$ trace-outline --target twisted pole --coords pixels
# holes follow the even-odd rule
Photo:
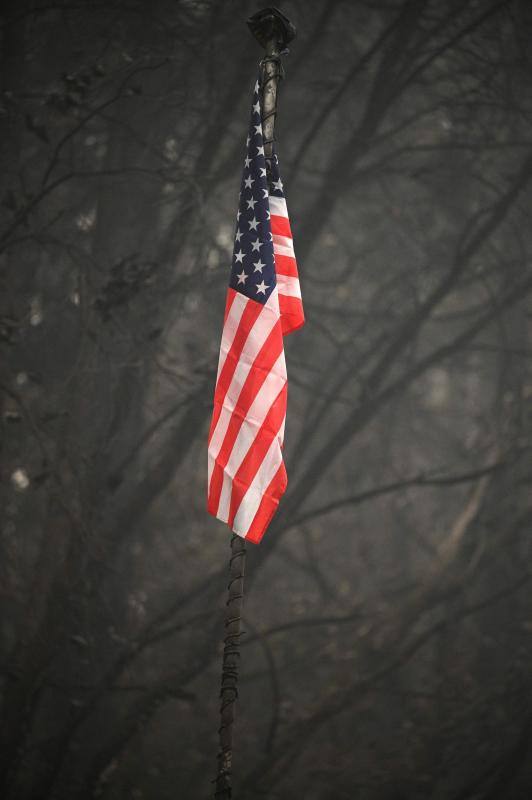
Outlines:
[[[232,789],[233,730],[235,715],[235,706],[238,695],[238,679],[240,656],[241,619],[243,604],[246,555],[245,540],[236,534],[230,540],[229,580],[224,623],[225,629],[220,696],[221,700],[220,709],[219,744],[214,800],[232,800]],[[265,50],[265,57],[261,60],[262,124],[268,183],[271,187],[271,163],[273,155],[274,130],[277,107],[277,93],[278,81],[282,77],[280,55],[286,51],[286,45],[295,37],[295,28],[285,16],[275,8],[265,8],[246,20],[250,30]]]
[[[225,630],[220,697],[221,698],[218,763],[215,794],[216,799],[230,800],[232,796],[232,768],[233,728],[235,713],[235,705],[238,695],[238,672],[240,656],[241,616],[242,610],[246,554],[245,540],[235,534],[230,538],[231,553],[229,564],[228,598],[226,603],[225,620]]]

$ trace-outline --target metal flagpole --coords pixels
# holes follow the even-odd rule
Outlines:
[[[231,552],[229,567],[228,597],[226,602],[224,647],[222,661],[219,743],[215,795],[216,800],[230,800],[232,793],[233,726],[235,715],[235,705],[238,695],[238,673],[240,657],[241,619],[242,611],[246,555],[245,540],[236,534],[230,540]],[[246,20],[251,32],[265,50],[265,56],[261,62],[262,120],[264,145],[268,182],[271,186],[271,162],[273,154],[274,131],[277,108],[277,93],[278,81],[282,77],[281,56],[286,50],[287,45],[296,35],[295,27],[277,8],[270,7],[261,10]]]

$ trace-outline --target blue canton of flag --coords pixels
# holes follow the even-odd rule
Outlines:
[[[259,86],[258,81],[255,86],[250,124],[247,140],[247,150],[241,185],[230,285],[233,289],[258,302],[265,303],[276,284],[275,264],[272,233],[270,223],[269,196],[259,94]]]

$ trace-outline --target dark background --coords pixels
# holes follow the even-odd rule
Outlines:
[[[532,5],[527,1],[292,2],[280,6],[299,26],[281,88],[277,135],[307,315],[307,326],[286,341],[290,391],[285,453],[290,483],[279,513],[260,547],[249,546],[241,678],[234,762],[237,800],[520,800],[532,797],[532,605],[530,600],[532,275]],[[216,763],[220,658],[230,534],[205,512],[206,444],[250,99],[261,51],[243,22],[258,6],[247,2],[184,1],[34,2],[9,0],[1,22],[1,384],[2,388],[1,667],[2,694],[1,795],[6,800],[209,798]]]

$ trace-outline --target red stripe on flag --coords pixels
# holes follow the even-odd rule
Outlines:
[[[272,404],[260,428],[255,435],[255,439],[244,458],[233,479],[230,507],[228,521],[229,527],[233,526],[235,515],[245,494],[256,475],[273,440],[277,435],[284,419],[286,414],[287,396],[287,388],[286,383]]]
[[[287,217],[272,214],[270,218],[271,226],[271,231],[272,235],[279,235],[287,237],[292,239],[292,235],[289,220]]]
[[[279,501],[286,489],[287,483],[287,477],[284,463],[281,464],[276,474],[267,488],[246,536],[246,541],[250,541],[256,544],[260,542],[268,526],[278,507]]]
[[[275,259],[276,272],[279,274],[283,274],[292,277],[298,277],[298,273],[296,260],[293,256],[288,256],[275,253],[274,257]]]
[[[224,317],[224,326],[230,311],[230,310],[234,300],[237,293],[233,288],[229,287],[227,291],[226,302]]]
[[[252,301],[248,301],[241,318],[236,333],[217,382],[215,389],[214,403],[215,403],[208,442],[210,442],[221,412],[223,400],[231,382],[234,373],[239,361],[243,349],[247,339],[255,323],[263,308],[262,304]]]
[[[290,333],[299,328],[304,324],[305,320],[302,303],[301,299],[295,297],[279,294],[279,304],[283,335]]]
[[[233,412],[222,444],[214,464],[209,491],[208,510],[216,516],[223,482],[223,472],[230,455],[240,428],[253,401],[283,349],[281,321],[277,320],[251,367]],[[221,402],[216,417],[221,413]]]

